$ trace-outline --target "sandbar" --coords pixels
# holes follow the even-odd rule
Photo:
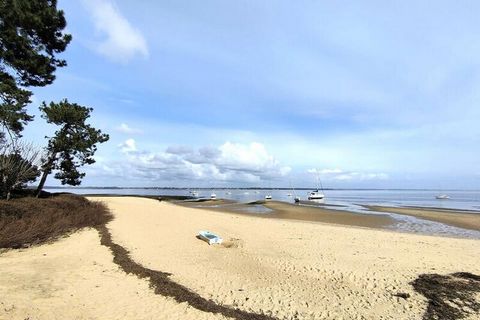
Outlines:
[[[480,212],[476,212],[459,210],[448,209],[417,207],[398,207],[376,206],[365,206],[369,209],[378,212],[394,213],[411,216],[427,220],[439,222],[449,225],[466,229],[480,231]]]

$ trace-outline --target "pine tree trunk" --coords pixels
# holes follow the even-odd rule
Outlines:
[[[42,190],[46,181],[47,177],[49,174],[49,170],[44,170],[42,174],[42,176],[36,191],[36,195],[37,199],[39,197]]]
[[[36,197],[38,198],[40,195],[41,191],[42,191],[45,184],[46,180],[48,176],[51,172],[53,163],[55,159],[55,156],[51,156],[48,161],[43,167],[43,171],[42,176],[36,191]]]

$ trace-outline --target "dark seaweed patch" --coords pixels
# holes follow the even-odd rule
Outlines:
[[[415,291],[425,296],[428,300],[428,304],[427,309],[423,317],[424,320],[462,319],[469,315],[476,314],[480,315],[480,302],[476,299],[476,295],[480,292],[480,276],[474,274],[463,272],[459,272],[448,275],[430,274],[422,274],[411,283]]]

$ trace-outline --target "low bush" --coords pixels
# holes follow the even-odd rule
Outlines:
[[[10,200],[11,201],[0,200],[0,248],[19,248],[41,243],[58,238],[69,233],[85,227],[97,227],[110,221],[112,217],[105,205],[98,202],[92,202],[81,196],[69,195],[59,195],[43,199],[28,197]]]

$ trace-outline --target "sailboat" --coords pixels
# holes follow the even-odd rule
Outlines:
[[[323,188],[318,172],[317,173],[317,189],[313,190],[314,191],[309,192],[307,198],[312,201],[319,202],[323,203],[325,199],[325,194],[324,196]],[[321,192],[320,189],[318,187],[319,184],[321,188]]]
[[[270,192],[265,195],[265,200],[270,200],[272,199],[271,190],[271,186],[269,186],[269,188]]]
[[[308,200],[324,200],[325,196],[323,192],[319,191],[319,189],[317,189],[310,192],[309,192],[308,196]]]
[[[293,187],[291,181],[289,181],[290,188],[292,189],[292,192],[294,196],[294,201],[295,203],[299,203],[300,201],[300,197],[298,196],[297,195],[294,188]],[[291,196],[292,194],[289,193],[287,196]]]
[[[216,200],[217,198],[217,194],[216,196],[215,190],[216,189],[212,188],[212,194],[211,192],[210,199],[212,200]]]

